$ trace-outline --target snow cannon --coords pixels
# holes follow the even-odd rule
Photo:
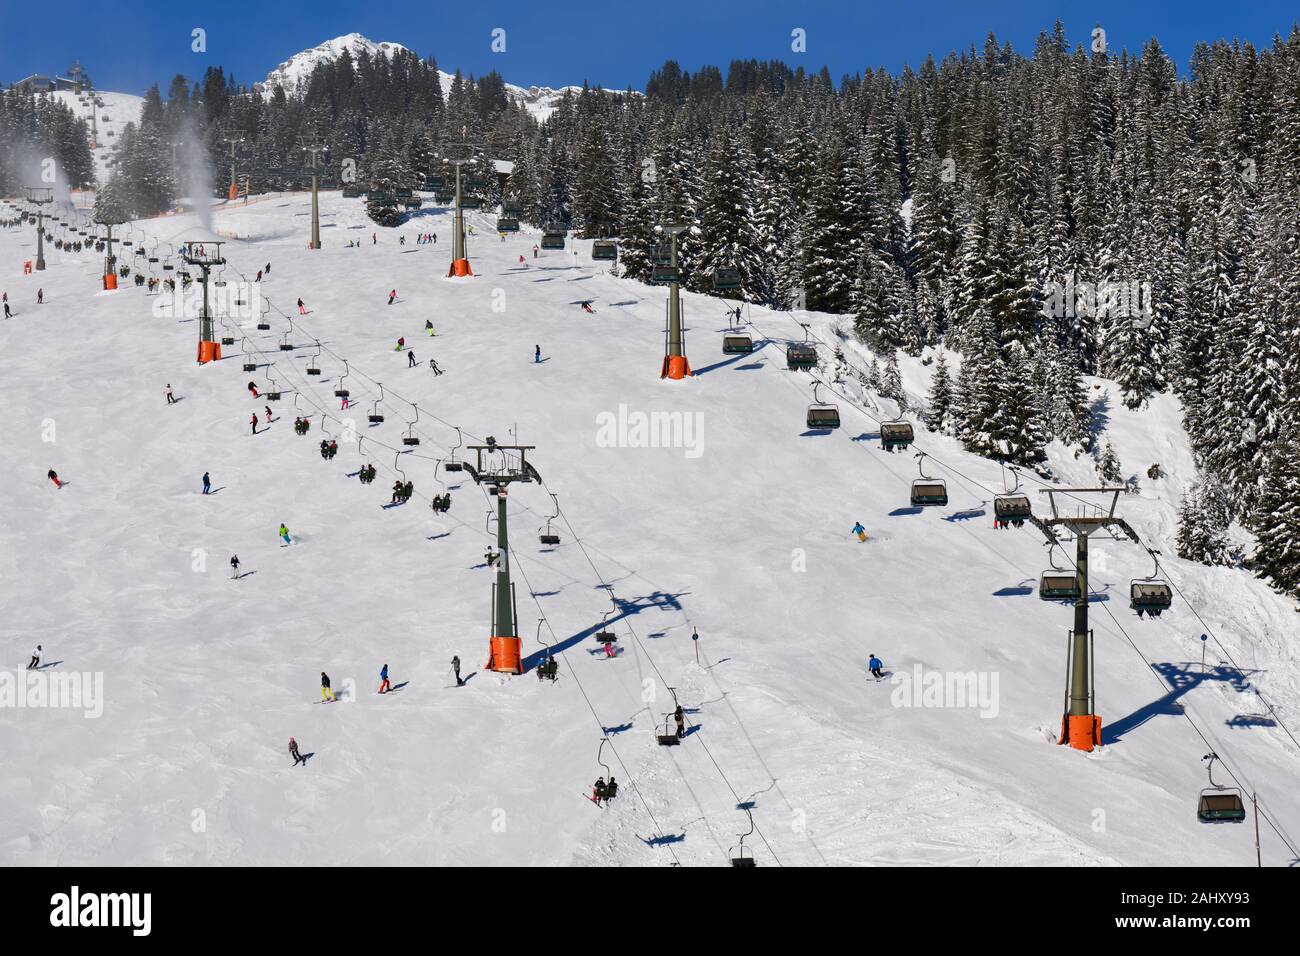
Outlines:
[[[448,277],[459,277],[474,276],[468,258],[454,259],[449,268]]]
[[[683,355],[666,355],[663,360],[660,377],[675,380],[679,380],[693,375],[687,357]]]
[[[1097,715],[1063,715],[1062,736],[1059,743],[1068,745],[1074,749],[1089,752],[1101,744],[1101,717]]]
[[[201,364],[221,360],[221,347],[219,343],[214,341],[200,341],[198,347],[198,352],[197,361]]]
[[[520,637],[510,636],[495,636],[490,639],[490,657],[485,669],[517,675],[522,674],[522,643]]]

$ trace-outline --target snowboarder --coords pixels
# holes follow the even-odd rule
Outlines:
[[[856,522],[852,530],[853,533],[857,535],[860,542],[865,542],[867,539],[867,535],[864,528],[860,522]]]
[[[291,542],[290,536],[287,527],[283,522],[279,527],[279,535],[282,539],[285,546],[288,546]]]
[[[257,418],[256,413],[253,413],[250,422],[253,436],[257,434]]]
[[[264,270],[265,274],[269,276],[271,269],[271,264],[268,262],[265,266]]]
[[[174,404],[176,401],[170,384],[167,384],[166,389],[166,400],[168,404]]]
[[[31,660],[27,666],[27,669],[36,669],[39,667],[42,650],[42,646],[38,644],[32,654]]]
[[[425,328],[427,335],[432,336],[436,334],[433,326],[430,320],[426,320]]]
[[[266,423],[271,423],[273,419],[272,412],[269,406],[264,406],[265,416]]]
[[[326,673],[322,670],[321,675],[321,692],[322,700],[334,701],[336,699],[332,692],[330,680]]]
[[[259,394],[256,385],[252,380],[247,383],[247,388],[253,398],[258,398]]]
[[[47,476],[56,486],[56,488],[60,488],[64,485],[54,469],[50,469],[47,474]]]
[[[43,304],[43,288],[38,288],[37,304]]]
[[[300,296],[297,300],[297,305],[298,311],[300,315],[306,315],[305,305],[303,300]]]
[[[416,358],[413,349],[408,352],[408,368],[415,367],[416,363]]]
[[[388,298],[388,305],[391,306],[394,302],[397,296],[395,289],[390,290]]]
[[[434,359],[429,359],[429,366],[430,370],[434,372],[435,376],[440,376],[443,372]]]
[[[868,666],[871,673],[877,680],[883,679],[885,675],[883,671],[883,662],[872,653],[869,656]]]
[[[458,656],[454,656],[452,660],[452,667],[457,684],[457,686],[463,686],[464,682],[460,676],[460,660]]]
[[[391,687],[388,675],[388,665],[384,664],[381,670],[381,684],[378,692],[382,694],[391,689]]]
[[[585,300],[580,303],[584,311],[590,314],[594,314],[594,310],[591,306],[591,300]]]
[[[262,280],[263,275],[263,271],[259,270],[256,275],[255,282],[260,283]]]
[[[11,318],[12,313],[9,304],[6,299],[3,305],[4,311],[4,318],[7,319]]]
[[[305,766],[306,761],[304,757],[300,754],[298,745],[295,739],[291,736],[289,739],[289,752],[294,760],[294,767],[300,763]]]
[[[674,718],[676,725],[676,735],[678,739],[682,739],[685,735],[685,730],[684,713],[683,708],[678,704],[674,712]]]
[[[538,258],[539,251],[539,247],[535,244],[533,247],[533,257],[534,259]]]
[[[204,475],[202,476],[203,494],[207,496],[210,492],[211,485],[209,472],[205,471]]]
[[[404,337],[399,337],[396,343],[394,350],[398,351],[402,350],[405,346],[405,342]]]
[[[535,345],[535,355],[534,357],[535,363],[540,363],[541,357],[540,349],[540,345]]]
[[[238,580],[239,575],[239,570],[240,562],[237,555],[231,555],[230,563],[232,570],[232,579]]]

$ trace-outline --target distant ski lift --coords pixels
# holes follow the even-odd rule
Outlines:
[[[671,264],[672,260],[672,246],[668,243],[662,243],[656,245],[651,248],[651,260],[653,264],[666,265]]]
[[[733,267],[719,267],[714,270],[712,277],[712,283],[714,291],[725,291],[740,288],[742,284],[742,278],[739,270]]]
[[[598,240],[593,242],[592,251],[592,259],[598,261],[616,261],[618,257],[618,251],[617,242],[610,240]]]
[[[891,452],[897,449],[906,449],[914,442],[914,430],[911,423],[902,421],[883,422],[880,430],[883,449]]]
[[[546,231],[543,236],[541,243],[541,249],[565,249],[565,243],[566,233],[562,231]]]
[[[808,407],[806,415],[806,426],[810,429],[837,429],[841,425],[838,405],[819,402],[817,392],[821,382],[814,382],[813,397],[813,403]]]
[[[751,336],[743,333],[729,333],[724,335],[722,348],[723,354],[744,354],[752,352],[754,348]]]
[[[556,514],[547,517],[545,528],[539,535],[539,540],[542,545],[553,546],[560,544],[560,536],[556,533],[552,531],[551,525],[553,521],[558,519],[559,515],[558,500],[556,494],[551,495],[555,504]]]
[[[792,343],[787,346],[786,354],[788,370],[803,370],[815,368],[818,363],[817,353],[814,345],[810,343]]]
[[[473,196],[466,196],[462,195],[460,205],[462,209],[477,209],[481,207],[482,203],[481,197]]]
[[[1212,775],[1213,762],[1221,758],[1212,752],[1201,759],[1208,761],[1209,786],[1201,791],[1198,801],[1197,818],[1201,823],[1243,822],[1247,817],[1240,789],[1215,784]]]

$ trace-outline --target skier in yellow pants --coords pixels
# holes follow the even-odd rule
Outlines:
[[[332,692],[328,675],[323,670],[321,673],[321,695],[323,701],[335,701],[336,699]]]
[[[860,542],[865,542],[868,537],[863,526],[862,526],[860,522],[856,522],[852,530],[857,535]]]

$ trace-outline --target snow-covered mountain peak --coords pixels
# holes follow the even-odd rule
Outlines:
[[[333,61],[346,50],[355,58],[364,52],[373,58],[380,55],[391,57],[396,53],[408,49],[400,44],[389,42],[375,42],[359,33],[354,32],[327,41],[293,56],[269,72],[265,81],[265,86],[279,86],[288,91],[295,89],[299,81],[308,78],[319,63]]]

